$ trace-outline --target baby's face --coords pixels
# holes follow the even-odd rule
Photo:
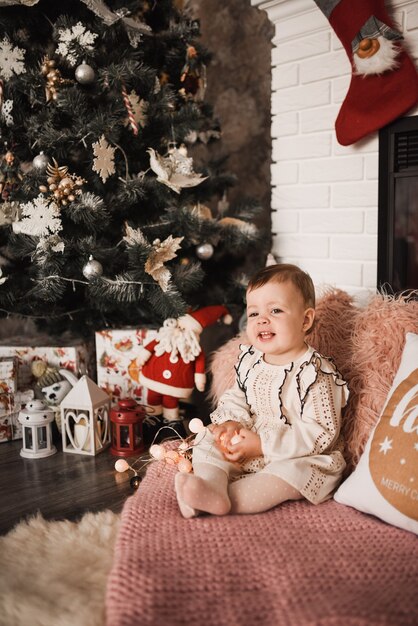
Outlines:
[[[247,334],[252,344],[264,353],[266,362],[284,365],[301,356],[306,350],[305,337],[307,330],[311,327],[314,317],[314,309],[306,307],[301,293],[290,281],[282,283],[270,282],[247,293]]]

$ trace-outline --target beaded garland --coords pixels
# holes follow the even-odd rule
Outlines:
[[[177,466],[178,471],[184,473],[190,473],[192,470],[191,453],[196,435],[206,430],[206,428],[203,423],[199,418],[193,418],[189,424],[189,430],[193,434],[186,438],[182,438],[171,426],[164,426],[159,429],[154,438],[154,442],[163,429],[171,429],[181,441],[177,449],[172,449],[162,444],[158,444],[152,443],[149,449],[149,454],[152,458],[146,457],[140,457],[131,465],[124,459],[118,459],[115,463],[115,471],[122,473],[130,469],[134,474],[129,481],[132,488],[137,489],[142,479],[134,465],[139,462],[142,463],[140,469],[142,469],[148,464],[155,461],[163,461],[168,465],[173,465]]]

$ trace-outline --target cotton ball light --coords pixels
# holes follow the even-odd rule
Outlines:
[[[194,434],[196,434],[204,430],[205,428],[204,424],[200,418],[195,418],[191,419],[188,426],[190,431]]]
[[[157,444],[153,444],[150,448],[149,451],[150,455],[157,460],[163,460],[165,457],[165,451],[163,446]]]
[[[173,450],[169,450],[165,452],[165,462],[171,465],[174,465],[178,463],[180,459],[180,456],[178,452]]]
[[[130,467],[126,460],[122,459],[118,459],[115,463],[115,467],[114,465],[116,471],[122,473],[126,471]]]

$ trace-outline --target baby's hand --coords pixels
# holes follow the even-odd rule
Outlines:
[[[223,453],[229,448],[231,442],[231,438],[238,434],[242,428],[242,426],[238,421],[230,420],[218,425],[214,425],[208,426],[213,435],[217,446]]]
[[[241,464],[250,459],[262,455],[261,440],[258,434],[250,430],[243,428],[241,428],[238,435],[232,437],[228,449],[224,453],[225,458],[230,461]]]

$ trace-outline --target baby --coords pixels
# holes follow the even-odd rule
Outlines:
[[[331,360],[318,353],[307,342],[307,336],[312,329],[315,317],[315,290],[310,276],[293,264],[277,264],[263,269],[250,280],[247,290],[247,335],[251,345],[241,345],[241,352],[235,367],[236,374],[234,386],[222,395],[216,409],[211,415],[212,424],[196,439],[193,451],[193,474],[178,473],[174,480],[180,510],[184,517],[189,518],[204,512],[217,515],[263,512],[287,500],[305,499],[316,504],[328,499],[340,482],[345,465],[341,434],[341,412],[348,399],[347,385]]]

